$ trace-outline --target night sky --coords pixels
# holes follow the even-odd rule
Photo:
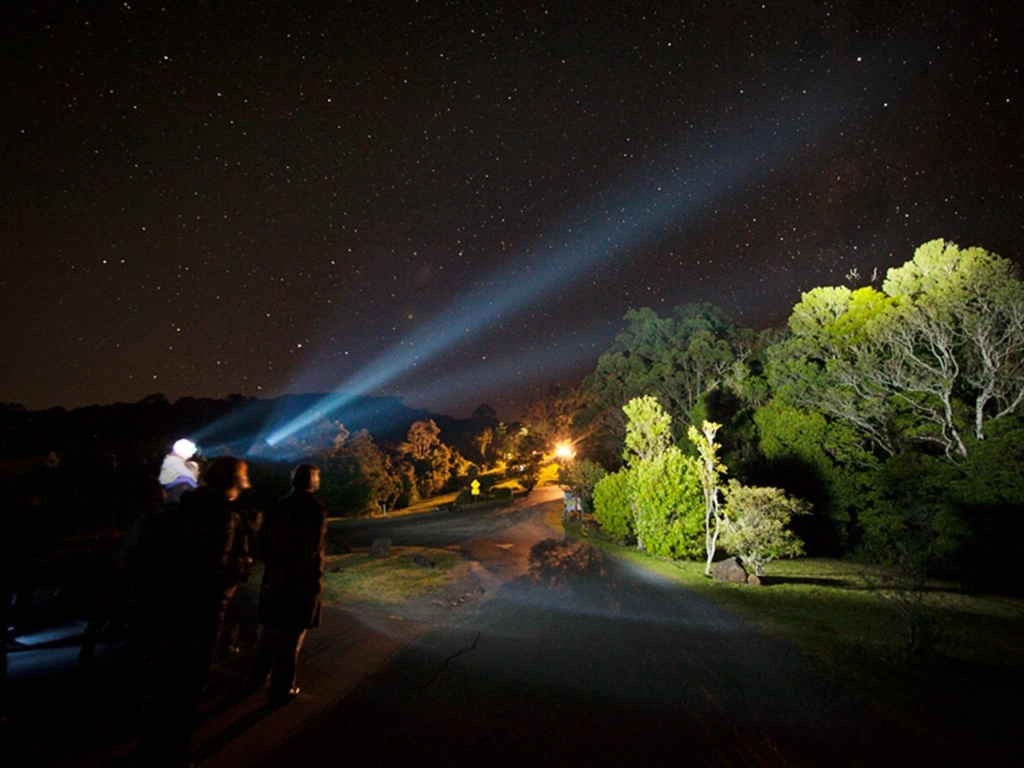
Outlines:
[[[745,324],[762,326],[784,320],[803,289],[841,283],[852,268],[864,278],[910,259],[916,246],[937,236],[1020,260],[1024,257],[1023,25],[1018,2],[534,2],[59,2],[22,2],[0,12],[0,136],[0,400],[37,408],[137,400],[160,391],[170,398],[342,391],[403,397],[407,404],[462,416],[484,401],[512,420],[530,394],[548,385],[577,383],[621,328],[625,310],[648,305],[663,315],[686,301],[717,303]]]

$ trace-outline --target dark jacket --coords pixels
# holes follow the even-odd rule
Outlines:
[[[221,609],[233,595],[239,582],[247,578],[252,568],[246,530],[233,504],[211,489],[203,487],[182,495],[180,507],[163,514],[163,524],[158,526],[159,541],[155,543],[159,553],[155,565],[159,572],[156,577],[158,592],[162,592],[168,608],[204,616]]]
[[[275,627],[308,628],[319,626],[323,583],[324,548],[327,523],[327,509],[312,493],[295,491],[279,500],[268,514],[260,531],[259,541],[265,563],[265,568],[259,602],[258,617],[262,624]]]

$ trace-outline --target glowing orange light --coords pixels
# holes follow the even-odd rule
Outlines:
[[[575,457],[575,452],[572,447],[571,443],[564,442],[557,445],[554,452],[555,456],[560,459],[571,459]]]

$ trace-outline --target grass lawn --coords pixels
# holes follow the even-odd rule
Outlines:
[[[407,515],[433,511],[440,507],[453,505],[458,493],[453,492],[438,495],[403,508],[395,510],[388,510],[387,517],[399,517]],[[334,521],[356,519],[350,517],[330,517],[329,520]],[[379,512],[370,516],[374,518],[383,517]]]
[[[566,530],[623,559],[660,574],[718,602],[814,658],[823,671],[845,689],[869,701],[881,715],[940,740],[971,734],[997,753],[1021,744],[1017,731],[1024,704],[1024,599],[968,593],[951,583],[928,582],[923,599],[931,640],[931,652],[922,660],[907,662],[904,655],[906,624],[892,605],[868,587],[868,580],[881,574],[881,569],[847,561],[817,558],[776,561],[768,566],[765,587],[716,582],[704,576],[704,563],[667,561],[609,542],[570,523]]]
[[[328,557],[324,579],[324,599],[326,603],[345,604],[372,603],[386,605],[402,605],[437,593],[466,575],[469,565],[457,552],[421,547],[392,547],[388,558],[370,558],[365,551]],[[413,560],[418,554],[433,563],[433,567],[418,566]]]
[[[439,508],[452,506],[459,495],[457,491],[441,494],[415,503],[409,506],[400,509],[388,511],[387,517],[397,517],[434,511]],[[524,488],[514,479],[500,482],[495,484],[494,488],[512,488],[514,493],[521,493]],[[354,518],[342,517],[331,517],[330,520],[345,520]],[[376,512],[372,517],[377,518],[383,516]],[[483,474],[494,474],[493,470]]]

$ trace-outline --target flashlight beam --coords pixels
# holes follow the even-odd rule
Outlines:
[[[833,92],[832,100],[808,97],[797,119],[790,114],[740,121],[731,138],[710,147],[700,160],[684,165],[676,160],[671,171],[652,180],[648,171],[630,194],[622,193],[599,203],[581,222],[562,228],[563,243],[542,254],[536,253],[524,268],[509,267],[498,272],[481,287],[464,294],[449,312],[442,313],[339,387],[310,410],[270,434],[266,441],[272,446],[382,384],[400,379],[423,361],[450,350],[486,326],[542,300],[554,290],[657,234],[669,225],[695,217],[711,203],[776,172],[780,165],[794,161],[803,151],[811,147],[842,119],[850,117],[842,109],[851,102],[850,93]],[[513,288],[497,292],[489,289],[494,285],[509,285]],[[754,131],[746,130],[751,123],[758,125]]]

